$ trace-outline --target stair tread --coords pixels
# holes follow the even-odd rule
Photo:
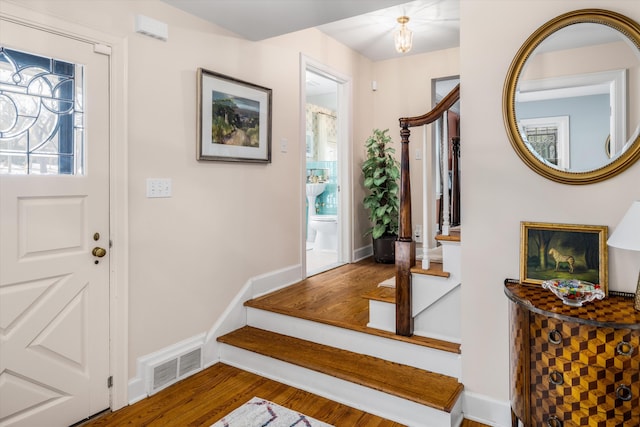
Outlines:
[[[449,235],[444,235],[440,234],[436,235],[435,240],[438,241],[445,241],[460,242],[461,240],[461,230],[459,229],[454,229],[450,230]]]
[[[395,288],[387,287],[378,287],[374,289],[364,294],[363,293],[363,298],[389,303],[395,304],[396,298],[396,292]]]
[[[310,369],[418,403],[441,411],[450,412],[455,404],[463,389],[463,385],[455,378],[361,354],[356,353],[248,326],[246,326],[218,338],[218,341],[224,343]]]
[[[300,311],[286,308],[272,306],[264,303],[259,299],[245,301],[244,306],[307,320],[332,326],[344,328],[372,335],[425,347],[452,353],[461,354],[461,348],[460,344],[433,338],[414,335],[407,337],[390,332],[378,329],[366,327],[367,326],[358,327],[346,322],[302,315]],[[362,300],[367,300],[361,296]]]
[[[450,277],[450,273],[443,270],[443,266],[442,262],[430,261],[430,269],[423,269],[418,265],[422,264],[417,264],[413,267],[409,270],[413,273],[442,277],[446,278]]]

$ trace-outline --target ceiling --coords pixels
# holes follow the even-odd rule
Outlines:
[[[207,20],[248,40],[256,41],[314,27],[372,60],[377,61],[455,47],[459,45],[459,0],[420,0],[408,2],[402,0],[162,0],[166,3]],[[411,19],[407,25],[413,32],[413,49],[404,54],[397,53],[394,48],[393,33],[398,26],[397,17],[407,15]]]

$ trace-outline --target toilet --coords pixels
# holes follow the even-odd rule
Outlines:
[[[315,235],[314,246],[313,245],[314,250],[323,251],[337,251],[337,215],[311,215],[309,219],[309,227]]]

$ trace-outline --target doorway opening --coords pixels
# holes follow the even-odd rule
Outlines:
[[[350,261],[349,254],[350,241],[349,237],[350,223],[347,218],[349,186],[344,184],[348,175],[348,138],[348,92],[344,87],[349,84],[348,79],[342,78],[326,68],[307,59],[303,59],[302,71],[304,78],[302,86],[302,99],[304,115],[303,123],[305,147],[303,157],[304,182],[303,237],[303,257],[306,277],[337,267]]]

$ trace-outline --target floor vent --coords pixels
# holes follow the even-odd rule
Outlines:
[[[188,374],[201,368],[202,352],[200,347],[180,357],[179,362],[179,367],[178,376],[182,377]]]
[[[152,390],[155,391],[161,389],[177,380],[177,372],[178,360],[174,359],[157,366],[153,368],[153,383]]]
[[[202,341],[197,344],[193,342],[188,343],[181,343],[169,349],[156,353],[152,359],[146,361],[147,371],[147,394],[151,395],[202,369],[203,361]]]

